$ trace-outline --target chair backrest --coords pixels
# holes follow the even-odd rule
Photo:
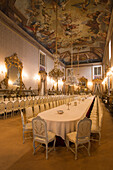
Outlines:
[[[47,129],[47,125],[44,119],[43,119],[39,116],[38,116],[32,120],[33,133],[33,137],[37,137],[40,139],[38,140],[43,139],[44,139],[48,141]]]
[[[5,101],[9,101],[9,100],[6,96]]]
[[[19,106],[19,101],[17,99],[13,104],[13,109],[17,109]]]
[[[37,99],[34,99],[34,105],[37,105],[38,101]]]
[[[26,109],[25,107],[26,119],[27,121],[28,119],[33,117],[33,112],[32,107],[27,107]]]
[[[52,102],[49,102],[48,104],[50,110],[53,106]]]
[[[8,111],[12,111],[13,107],[13,103],[10,101],[9,101],[6,106],[6,110]]]
[[[44,105],[45,104],[40,104],[39,107],[39,111],[42,112],[45,110]]]
[[[100,101],[99,99],[98,106],[99,118],[99,128],[101,128],[103,117],[103,110],[102,106],[100,102]]]
[[[32,106],[33,106],[34,102],[32,98],[29,102],[29,105]]]
[[[20,97],[18,97],[18,100],[20,100]]]
[[[0,113],[4,113],[6,105],[4,104],[6,103],[1,102],[0,105]]]
[[[28,98],[25,102],[25,107],[29,107],[29,101]]]
[[[35,105],[34,108],[34,116],[37,116],[39,112],[39,105]]]
[[[77,137],[76,135],[77,140],[81,139],[85,139],[86,138],[90,139],[91,130],[91,126],[92,122],[91,120],[85,117],[84,119],[80,120],[77,124]]]
[[[23,127],[25,127],[24,120],[23,112],[21,110],[21,115],[22,123]]]
[[[20,105],[20,109],[23,109],[25,107],[25,103],[24,100],[22,100],[19,105]]]
[[[45,103],[45,110],[48,110],[49,108],[49,104],[47,103]]]
[[[43,98],[41,98],[40,101],[40,103],[44,103],[43,100]]]
[[[13,98],[11,96],[10,101],[13,101]]]
[[[53,107],[56,107],[56,103],[57,102],[53,101]]]

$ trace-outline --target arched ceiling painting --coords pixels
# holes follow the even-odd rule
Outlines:
[[[58,30],[57,35],[58,33],[58,40],[57,44],[59,57],[60,60],[67,65],[71,63],[71,57],[73,57],[73,63],[76,64],[78,60],[78,52],[79,54],[79,63],[86,63],[102,61],[105,43],[108,30],[109,23],[111,14],[111,6],[112,0],[21,0],[23,1],[17,0],[13,0],[12,3],[8,4],[10,7],[13,6],[13,11],[18,11],[18,14],[22,13],[23,19],[27,22],[19,22],[17,16],[16,22],[27,32],[53,54],[55,52],[56,32],[55,34],[56,28],[56,4],[58,11],[58,20],[57,24]],[[6,13],[7,12],[5,12],[5,8],[1,10]]]

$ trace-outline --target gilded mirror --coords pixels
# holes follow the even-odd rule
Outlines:
[[[7,70],[6,78],[7,86],[8,89],[16,89],[18,86],[21,90],[22,86],[22,70],[23,66],[22,63],[18,58],[16,52],[15,54],[9,57],[7,57],[5,58],[5,62]]]

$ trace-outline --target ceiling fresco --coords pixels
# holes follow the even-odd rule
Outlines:
[[[16,0],[12,0],[12,5],[8,5],[13,7],[13,12],[18,10],[18,15],[16,12],[16,18],[15,22],[40,43],[48,50],[53,54],[55,53],[56,41],[56,8],[58,13],[57,22],[57,45],[59,57],[59,59],[65,64],[67,65],[72,63],[72,60],[75,65],[78,61],[77,59],[79,55],[79,63],[88,63],[93,62],[102,61],[102,59],[108,28],[110,20],[111,12],[111,6],[112,0],[22,0],[24,1]],[[20,18],[26,22],[19,21],[18,16],[21,12]],[[6,13],[4,8],[0,9]],[[8,16],[8,11],[7,14]]]

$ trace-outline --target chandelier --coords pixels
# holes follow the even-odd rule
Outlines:
[[[59,68],[59,61],[57,51],[57,39],[58,41],[57,32],[58,18],[58,5],[56,1],[56,54],[54,56],[55,60],[54,61],[54,68],[49,72],[49,76],[53,78],[53,79],[57,81],[58,84],[58,79],[64,76],[64,74]]]
[[[73,67],[73,46],[72,35],[71,38],[71,54],[70,59],[71,57],[71,63],[70,74],[71,75],[67,76],[66,80],[66,84],[72,86],[77,85],[78,86],[79,85],[79,81],[77,77],[75,75],[75,69]],[[79,54],[77,55],[78,67],[78,74],[76,75],[79,75]]]
[[[54,67],[49,73],[49,76],[56,80],[57,80],[65,75],[64,74],[59,68],[58,69],[59,63],[58,56],[56,55],[55,54]]]

